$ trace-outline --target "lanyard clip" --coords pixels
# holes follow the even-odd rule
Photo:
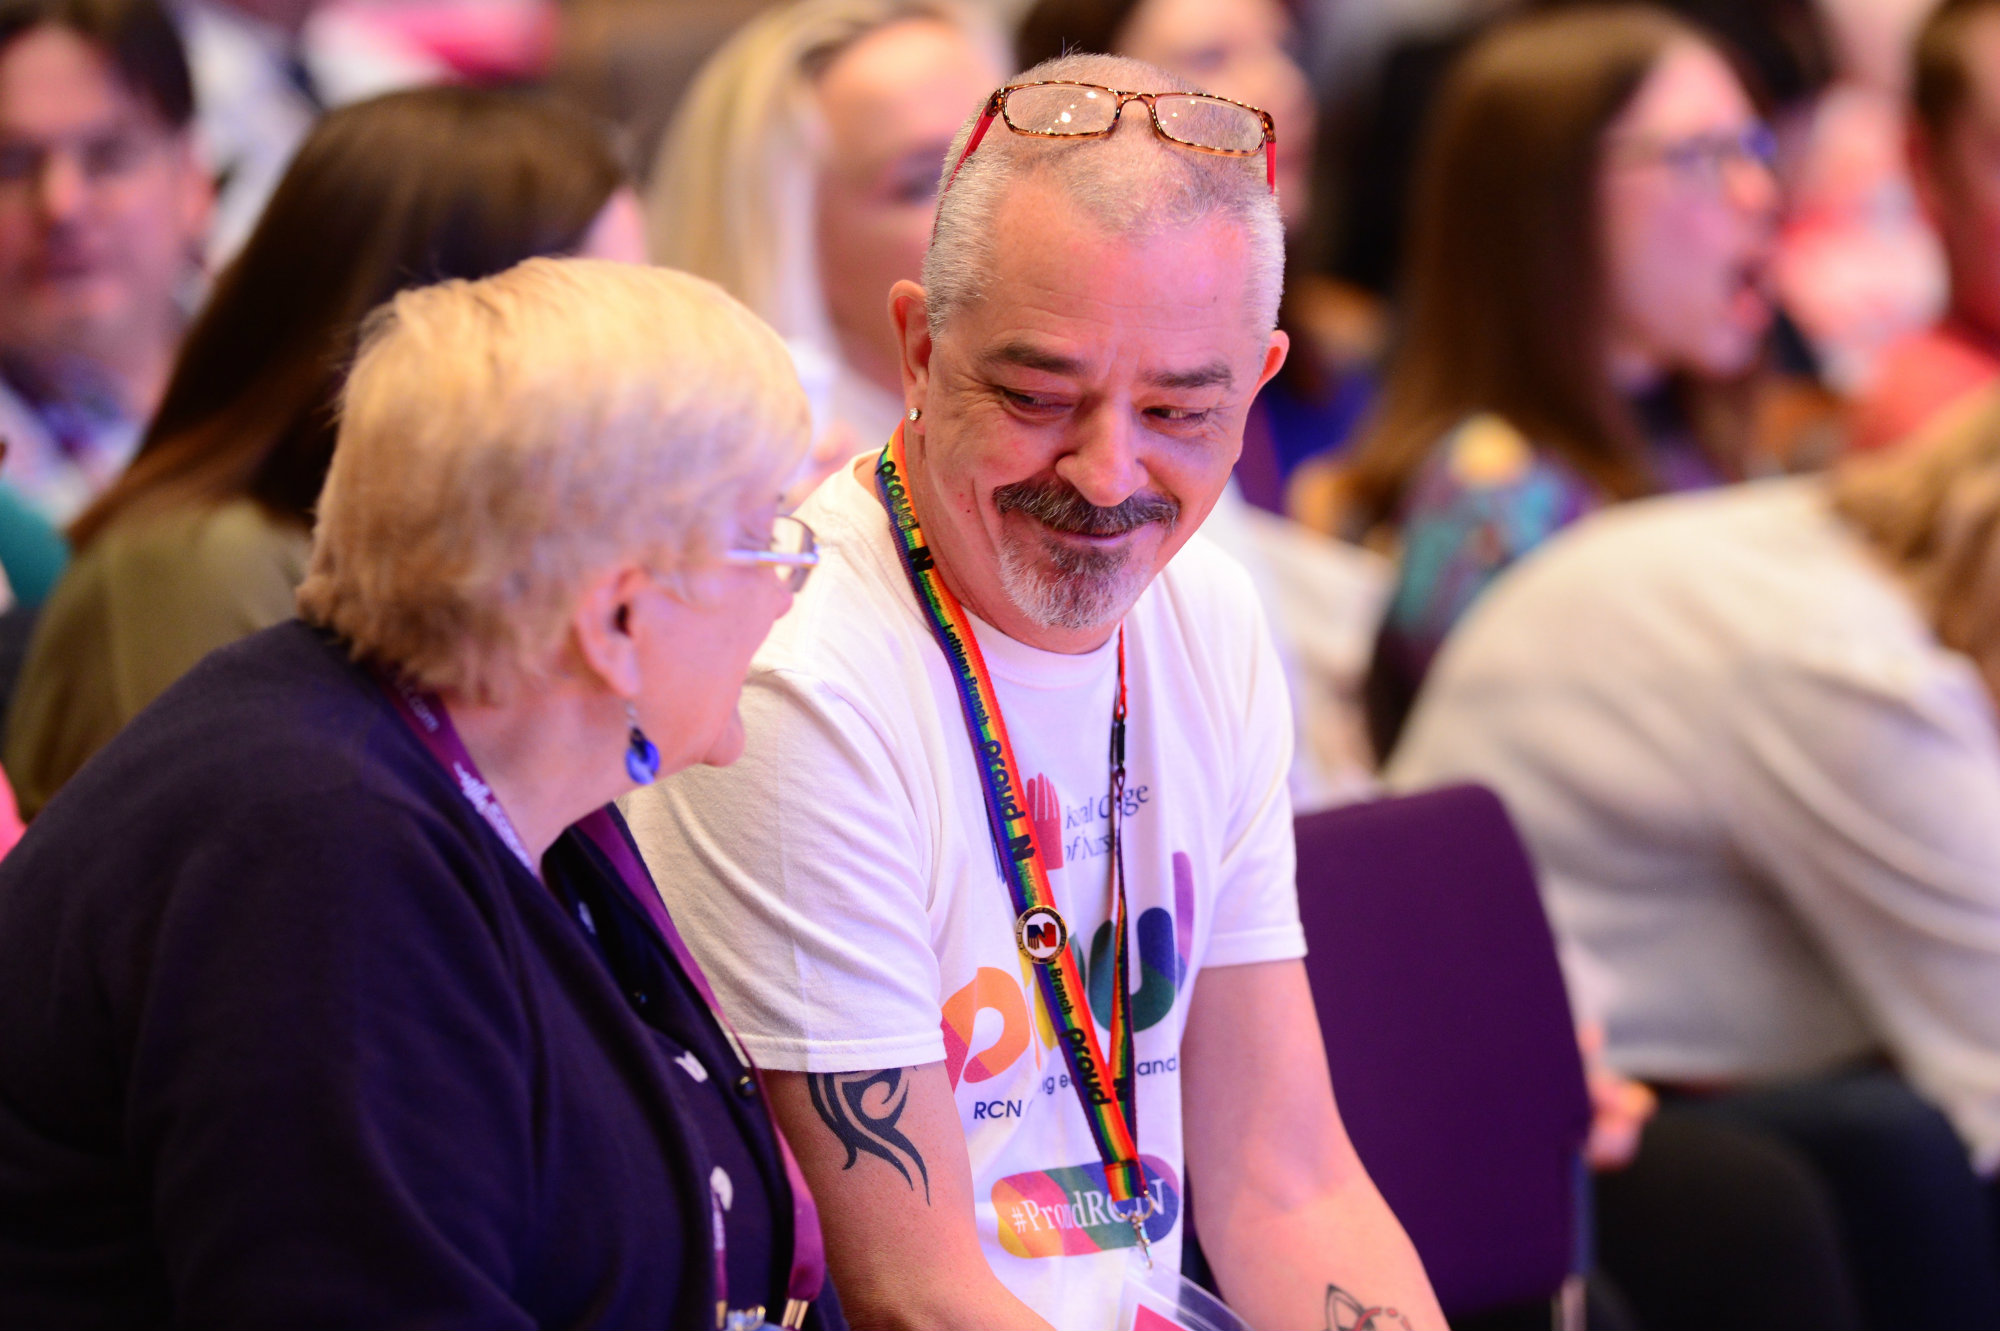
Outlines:
[[[1150,1241],[1145,1226],[1146,1221],[1156,1212],[1157,1205],[1150,1193],[1143,1193],[1132,1199],[1123,1215],[1133,1229],[1136,1245],[1149,1271],[1154,1265],[1150,1249]],[[1115,1201],[1111,1205],[1115,1213],[1119,1207]]]
[[[1150,1250],[1150,1242],[1146,1232],[1144,1220],[1136,1210],[1128,1216],[1133,1229],[1137,1245],[1146,1267],[1150,1272],[1154,1267],[1154,1263]]]

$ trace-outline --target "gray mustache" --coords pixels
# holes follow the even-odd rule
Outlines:
[[[1153,522],[1164,523],[1170,530],[1178,520],[1179,504],[1170,498],[1149,492],[1136,493],[1113,507],[1100,507],[1089,502],[1073,486],[1057,478],[1044,481],[1022,481],[996,488],[993,497],[998,512],[1019,511],[1056,531],[1096,537],[1117,536]]]

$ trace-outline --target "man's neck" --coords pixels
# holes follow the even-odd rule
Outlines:
[[[1117,621],[1081,630],[1062,629],[1042,624],[1021,613],[1007,597],[997,596],[986,603],[991,609],[968,601],[961,595],[960,600],[969,612],[1012,639],[1039,650],[1064,655],[1084,655],[1102,648],[1116,633]],[[947,585],[951,585],[951,574],[947,561],[941,558],[937,565],[945,574]]]
[[[455,694],[443,699],[453,724],[484,780],[513,825],[537,871],[544,855],[566,828],[630,789],[620,762],[624,728],[608,701],[557,685],[542,691],[522,690],[505,704],[482,704]]]

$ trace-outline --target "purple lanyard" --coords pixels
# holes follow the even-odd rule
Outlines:
[[[455,781],[464,797],[532,874],[537,870],[504,809],[493,795],[455,729],[441,699],[378,671],[378,680],[405,723]],[[770,1101],[762,1076],[723,1013],[706,978],[665,909],[650,874],[619,829],[607,805],[572,825],[610,860],[629,896],[638,904],[666,943],[715,1018],[730,1033],[757,1083],[768,1111]],[[793,1255],[787,1286],[788,1301],[779,1327],[801,1328],[811,1302],[823,1289],[826,1267],[823,1236],[813,1196],[783,1132],[773,1117],[771,1125],[789,1183],[794,1223]],[[718,1302],[717,1327],[723,1326],[727,1310],[726,1243],[719,1212],[714,1222],[715,1276]]]

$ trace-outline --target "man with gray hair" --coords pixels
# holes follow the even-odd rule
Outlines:
[[[686,774],[633,799],[632,821],[671,905],[756,1060],[822,1206],[832,1271],[856,1327],[1008,1328],[1180,1326],[1138,1310],[1179,1272],[1192,1175],[1203,1243],[1224,1294],[1253,1326],[1443,1328],[1417,1256],[1357,1161],[1338,1117],[1302,963],[1286,780],[1291,735],[1285,686],[1248,578],[1194,533],[1225,487],[1251,399],[1283,362],[1281,225],[1269,176],[1270,118],[1129,60],[1075,55],[1037,67],[991,97],[953,143],[923,282],[890,291],[909,413],[887,448],[833,475],[800,510],[824,543],[822,570],[757,657],[742,705],[749,749],[737,767]]]

